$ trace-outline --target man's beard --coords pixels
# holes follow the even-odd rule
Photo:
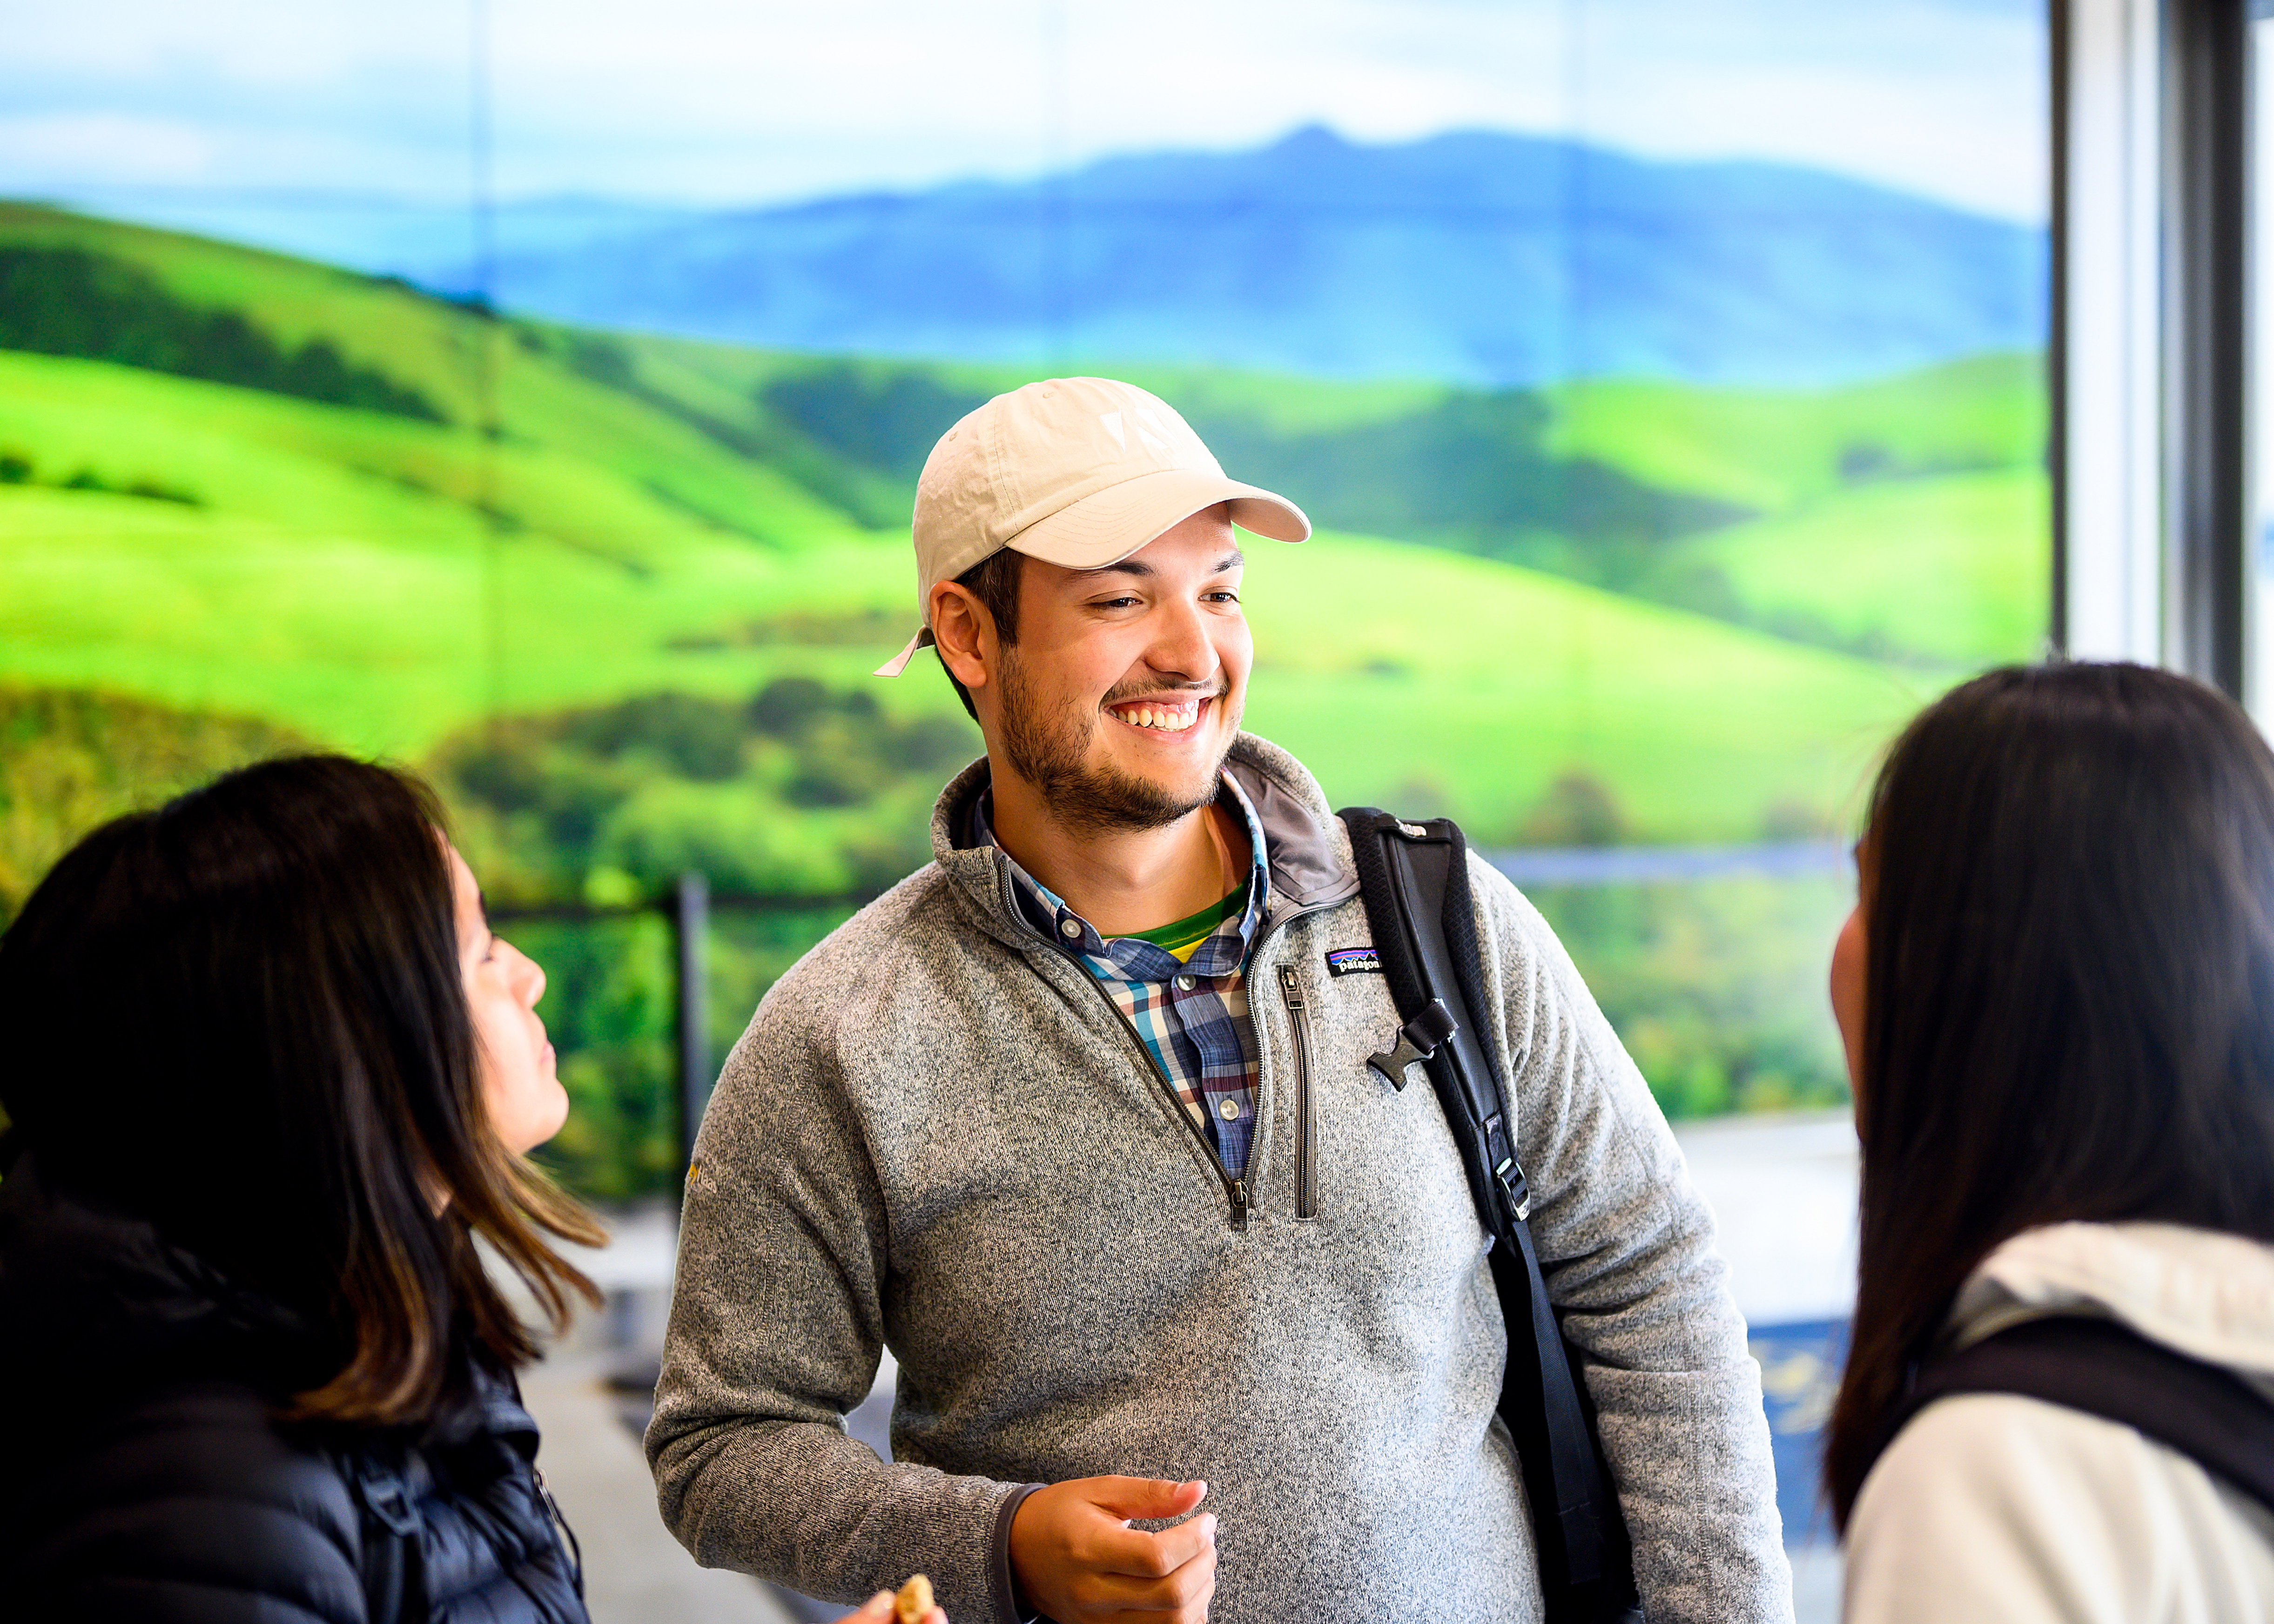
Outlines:
[[[1143,831],[1171,824],[1215,801],[1229,741],[1203,778],[1188,791],[1179,791],[1111,768],[1089,766],[1085,756],[1088,739],[1074,715],[1041,703],[1024,678],[1020,661],[1006,650],[1001,664],[1003,741],[1006,764],[1039,792],[1052,817],[1067,831],[1084,833]],[[1226,695],[1220,690],[1210,696],[1222,704]]]

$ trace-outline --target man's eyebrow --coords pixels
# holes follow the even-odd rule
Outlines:
[[[1153,567],[1132,557],[1110,564],[1076,572],[1086,577],[1096,577],[1111,575],[1121,575],[1141,578],[1154,576],[1157,572]],[[1221,574],[1242,567],[1245,562],[1244,553],[1236,549],[1218,561],[1211,573]]]

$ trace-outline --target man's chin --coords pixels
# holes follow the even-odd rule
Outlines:
[[[1093,772],[1148,784],[1165,798],[1196,798],[1202,805],[1215,794],[1224,761],[1229,754],[1233,734],[1213,726],[1214,718],[1204,718],[1189,739],[1157,741],[1144,735],[1118,738],[1114,735],[1130,731],[1118,724],[1108,723],[1094,736],[1086,759]]]
[[[1159,760],[1131,760],[1120,753],[1101,753],[1092,757],[1090,777],[1116,778],[1134,786],[1141,785],[1163,802],[1196,799],[1201,804],[1214,796],[1221,756],[1196,755],[1185,761],[1165,763]]]
[[[1215,801],[1219,789],[1218,760],[1192,764],[1171,772],[1159,762],[1131,763],[1109,751],[1092,751],[1079,773],[1060,776],[1045,789],[1054,815],[1073,828],[1136,831],[1163,827],[1178,822]]]

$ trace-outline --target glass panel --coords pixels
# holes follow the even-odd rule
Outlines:
[[[0,204],[0,918],[68,842],[116,808],[297,744],[390,755],[433,776],[507,929],[538,958],[577,1120],[548,1154],[574,1185],[606,1199],[669,1196],[677,1170],[672,886],[689,869],[711,883],[709,1049],[723,1056],[766,985],[845,911],[925,861],[930,801],[979,741],[927,655],[896,683],[866,675],[915,628],[906,535],[914,478],[936,436],[993,392],[1076,368],[1127,376],[1182,409],[1235,476],[1284,491],[1320,523],[1310,545],[1251,547],[1252,726],[1303,759],[1333,801],[1455,816],[1546,911],[1675,1117],[1839,1107],[1846,1085],[1819,989],[1860,793],[1889,729],[1953,680],[2037,651],[2046,632],[2044,26],[2032,0],[1832,7],[1791,0],[1367,0],[749,7],[670,0],[633,12],[486,0],[465,11],[320,4],[191,10],[110,0],[48,11],[0,56],[0,167],[51,205]],[[1823,1357],[1844,1287],[1835,1250],[1819,1297],[1776,1311]]]
[[[538,1008],[560,1058],[561,1075],[572,1101],[568,1124],[538,1155],[568,1184],[595,1199],[620,1201],[671,1192],[680,1177],[677,944],[674,919],[664,911],[598,912],[587,918],[522,917],[501,906],[492,911],[500,932],[547,970],[547,989]],[[707,1054],[721,1060],[739,1038],[759,997],[787,968],[847,917],[847,908],[758,906],[729,898],[711,917],[704,942]]]
[[[559,1056],[560,1075],[570,1096],[570,1116],[560,1134],[538,1153],[539,1158],[576,1190],[598,1199],[620,1201],[674,1187],[680,1175],[675,1086],[676,964],[670,926],[659,913],[584,921],[497,920],[498,931],[546,969],[548,987],[538,1009]]]

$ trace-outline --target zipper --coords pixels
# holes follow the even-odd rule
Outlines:
[[[1095,993],[1127,1034],[1148,1069],[1167,1095],[1173,1114],[1193,1136],[1224,1188],[1232,1229],[1245,1232],[1253,1207],[1252,1189],[1245,1177],[1233,1177],[1224,1166],[1204,1129],[1195,1121],[1126,1013],[1097,980],[1055,940],[1047,936],[1043,939]],[[1298,1021],[1297,1073],[1300,1126],[1298,1149],[1299,1216],[1315,1216],[1303,1208],[1308,1186],[1307,1171],[1312,1155],[1307,1049]],[[1276,936],[1298,921],[1336,906],[1328,904],[1294,911],[1281,919],[1259,938],[1250,954],[1251,962]],[[1283,994],[1292,991],[1291,1011],[1300,1007],[1300,988],[1293,983],[1291,966],[1281,967]],[[1005,902],[1015,912],[1015,905],[1006,896]],[[1251,1159],[1256,1145],[1251,1139]]]
[[[580,1542],[546,1483],[542,1472],[532,1464],[531,1470],[534,1486],[551,1526],[563,1539],[569,1558],[573,1582],[579,1594],[583,1594],[584,1580]]]
[[[1224,1166],[1215,1148],[1145,1043],[1130,1018],[1094,975],[1078,963],[1069,963],[1073,973],[1091,988],[1127,1033],[1148,1070],[1167,1095],[1174,1116],[1193,1137],[1224,1189],[1232,1229],[1245,1232],[1252,1204],[1249,1187],[1245,1177],[1234,1177]],[[1072,959],[1062,949],[1060,956]]]
[[[1301,1221],[1317,1217],[1315,1168],[1315,1113],[1313,1097],[1306,1002],[1295,966],[1281,965],[1278,973],[1283,997],[1289,1016],[1293,1042],[1296,1094],[1297,1137],[1295,1156],[1296,1199],[1295,1216]]]

